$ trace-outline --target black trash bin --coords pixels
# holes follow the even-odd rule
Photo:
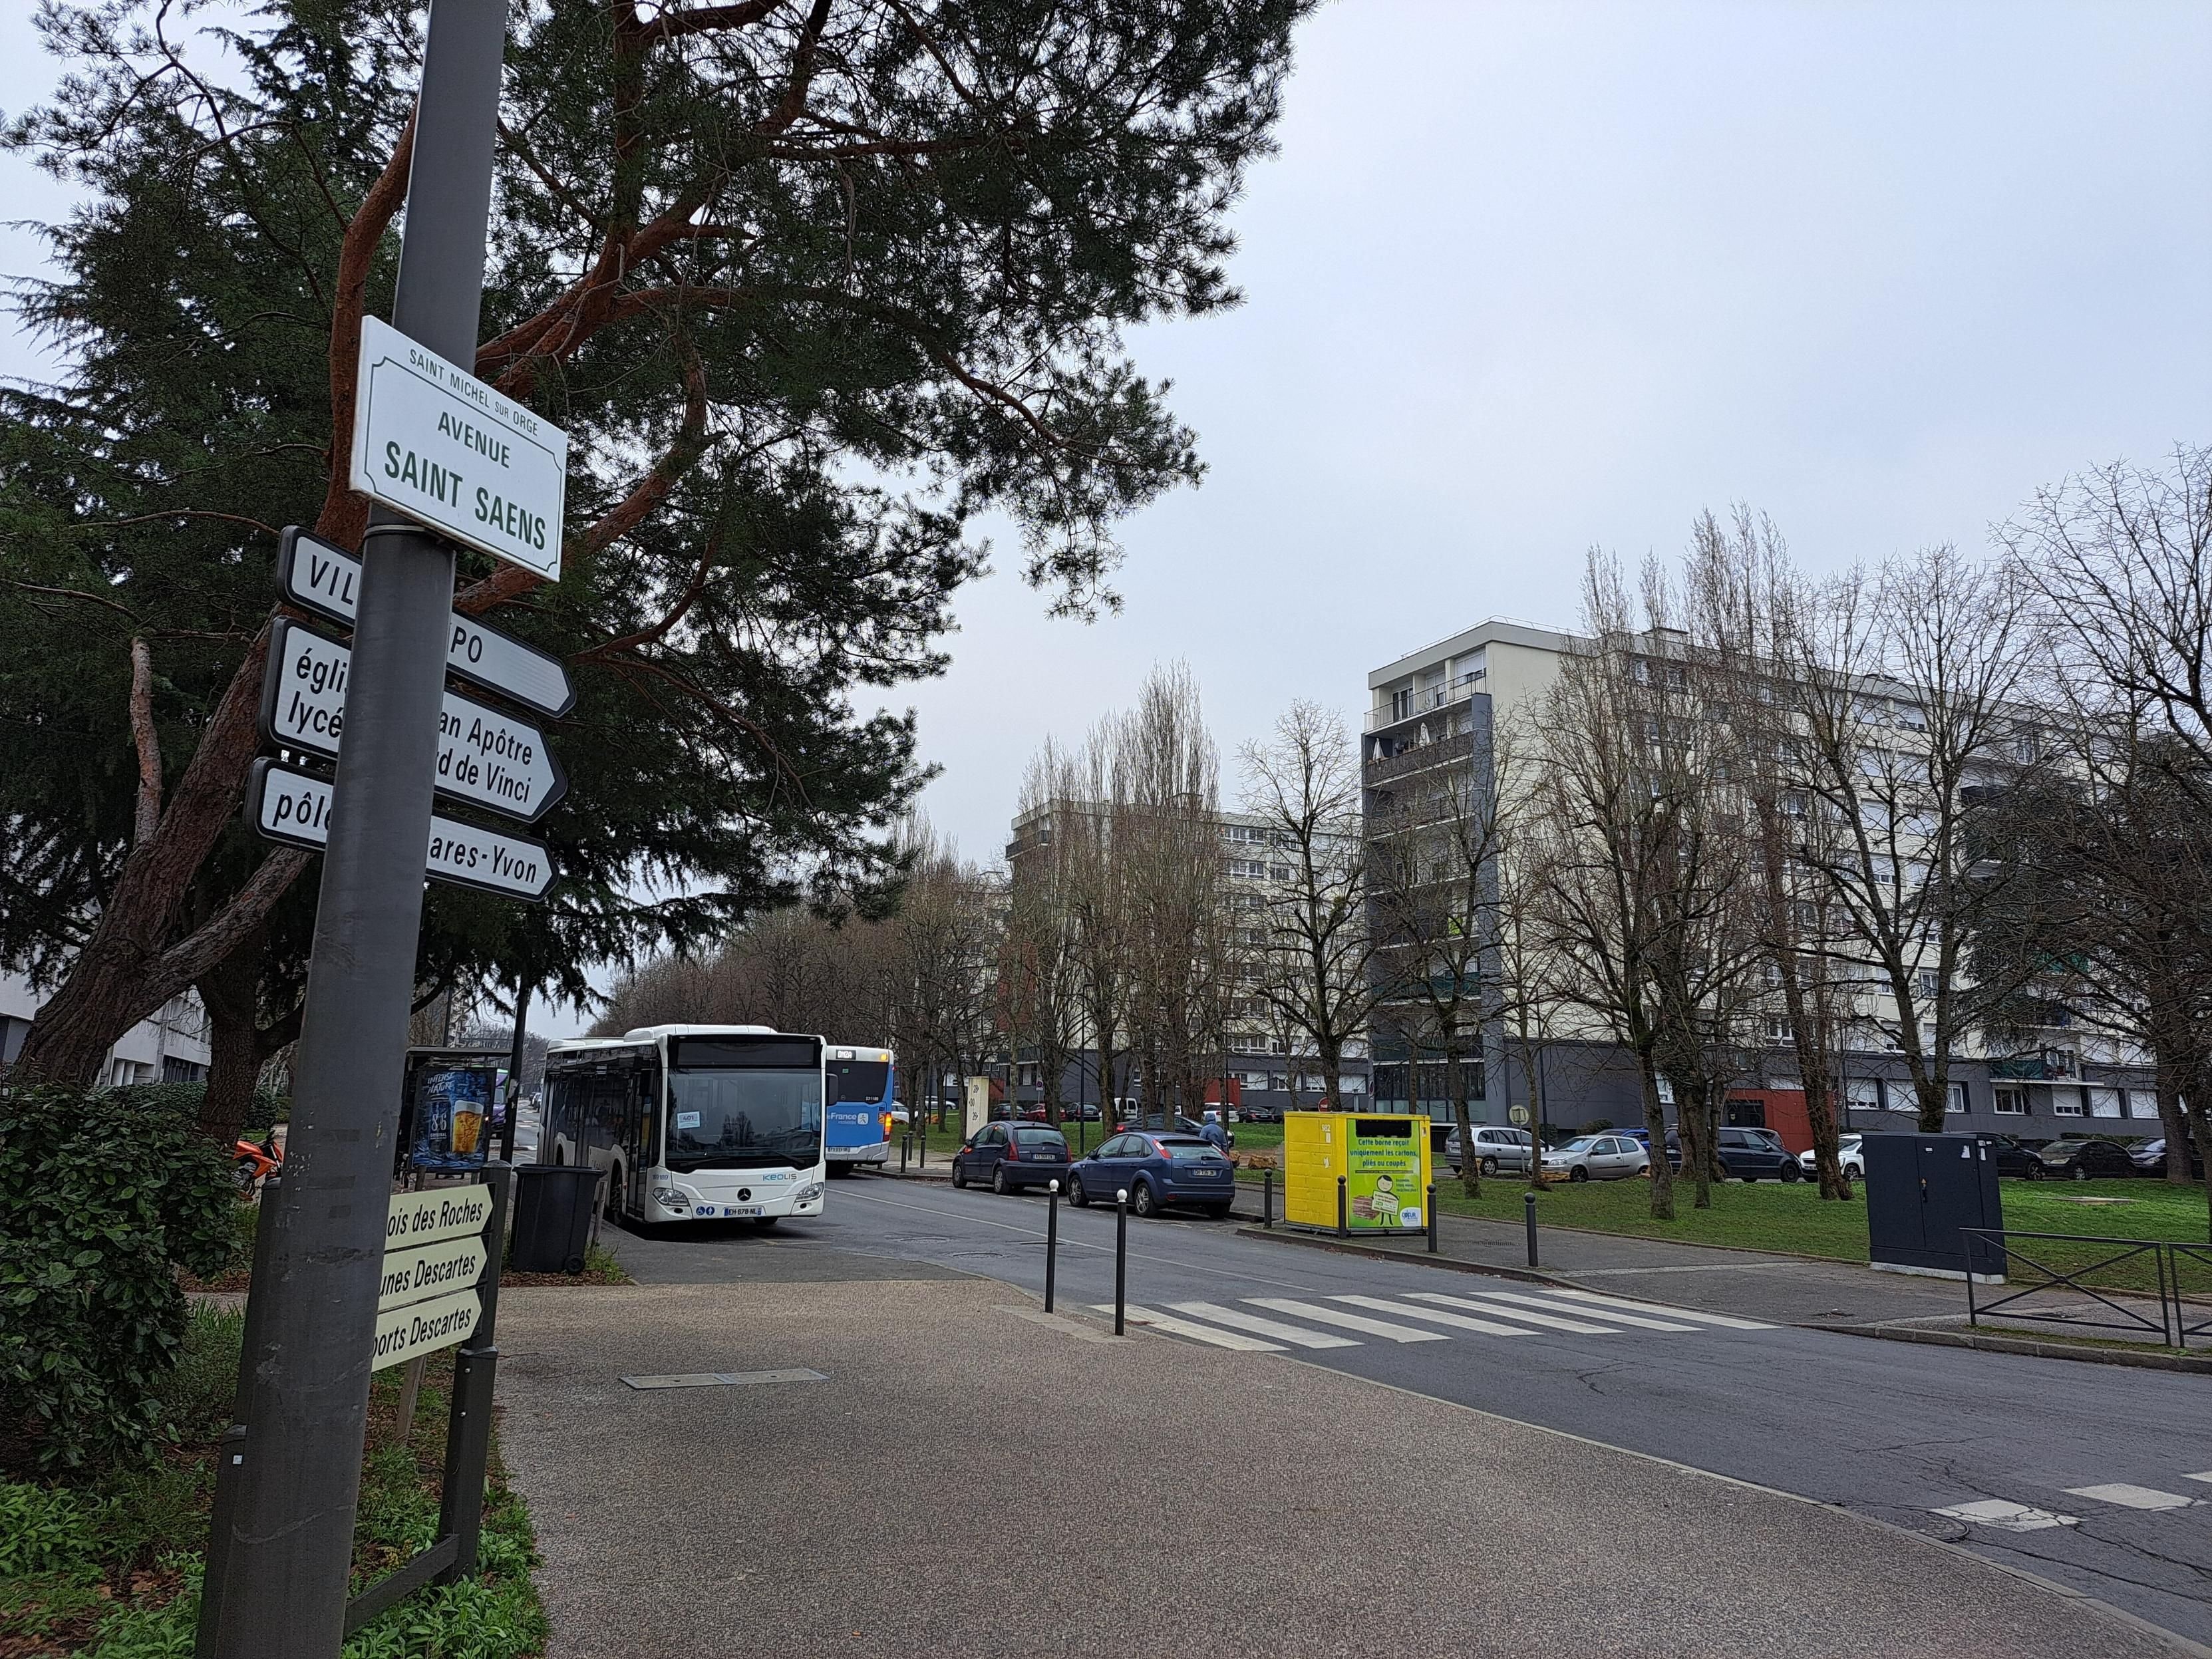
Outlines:
[[[518,1272],[580,1273],[584,1269],[601,1172],[591,1167],[538,1164],[518,1166],[514,1170],[514,1228],[508,1266]]]

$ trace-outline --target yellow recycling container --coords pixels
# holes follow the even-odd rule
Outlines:
[[[1339,1178],[1345,1179],[1343,1226],[1353,1234],[1421,1232],[1427,1226],[1426,1196],[1431,1176],[1430,1121],[1425,1115],[1303,1111],[1285,1114],[1285,1224],[1334,1232],[1339,1226]]]

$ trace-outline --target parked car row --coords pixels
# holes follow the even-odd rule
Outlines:
[[[1073,1204],[1080,1207],[1094,1201],[1112,1203],[1117,1192],[1127,1191],[1131,1210],[1140,1218],[1152,1218],[1170,1206],[1191,1207],[1220,1218],[1228,1216],[1234,1196],[1235,1168],[1221,1148],[1202,1136],[1170,1131],[1121,1131],[1086,1157],[1071,1161],[1067,1143],[1057,1129],[1018,1121],[1000,1121],[981,1127],[953,1154],[951,1183],[959,1189],[980,1182],[1002,1195],[1038,1188],[1057,1180]]]

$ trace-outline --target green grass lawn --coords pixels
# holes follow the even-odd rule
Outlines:
[[[1677,1182],[1675,1219],[1658,1221],[1650,1217],[1649,1182],[1629,1181],[1551,1185],[1539,1197],[1539,1224],[1686,1243],[1772,1250],[1852,1261],[1869,1259],[1863,1200],[1823,1202],[1812,1182],[1715,1185],[1710,1209],[1694,1209],[1688,1183]],[[2207,1244],[2208,1213],[2204,1191],[2149,1181],[2033,1183],[2008,1179],[2001,1186],[2005,1226],[2010,1231]],[[1507,1176],[1484,1181],[1481,1198],[1468,1200],[1454,1178],[1438,1183],[1439,1212],[1518,1223],[1522,1215],[1525,1184]],[[2021,1243],[2025,1254],[2072,1272],[2113,1252],[2087,1244]],[[2212,1294],[2212,1246],[2201,1257],[2181,1257],[2182,1287],[2191,1294]],[[2100,1281],[2148,1288],[2152,1270],[2148,1255],[2100,1275]]]

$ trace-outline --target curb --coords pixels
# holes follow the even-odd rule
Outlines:
[[[1972,1330],[1930,1329],[1886,1324],[1855,1325],[1810,1322],[1799,1328],[1897,1341],[1979,1350],[2011,1354],[2198,1374],[2212,1374],[2212,1355],[2182,1354],[2165,1352],[2131,1352],[2124,1349],[2103,1349],[1984,1334]]]
[[[1409,1262],[1459,1272],[1576,1290],[1592,1289],[1566,1277],[1530,1269],[1477,1263],[1441,1255],[1407,1251],[1278,1228],[1271,1230],[1249,1224],[1237,1229],[1238,1236],[1379,1260]],[[1604,1295],[1620,1294],[1608,1290]],[[1624,1299],[1643,1300],[1631,1296]]]

